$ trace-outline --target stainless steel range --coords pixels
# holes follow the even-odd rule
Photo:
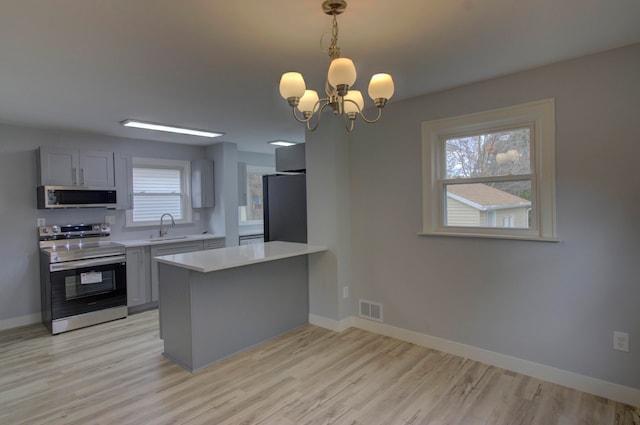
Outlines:
[[[59,333],[128,316],[127,315],[125,247],[110,241],[110,225],[102,223],[96,224],[63,225],[43,226],[38,228],[39,234],[41,281],[42,321],[53,334]]]

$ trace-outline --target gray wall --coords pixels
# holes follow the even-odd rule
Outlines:
[[[36,219],[43,216],[49,224],[62,224],[74,222],[102,222],[105,215],[116,215],[116,224],[112,230],[112,239],[131,239],[146,238],[158,229],[149,227],[133,230],[124,228],[124,212],[102,209],[60,210],[53,211],[36,209],[36,149],[40,146],[54,146],[93,150],[115,151],[129,153],[133,156],[191,160],[206,157],[206,149],[201,147],[65,132],[0,125],[0,303],[0,321],[8,319],[27,320],[27,316],[40,314],[40,295]],[[203,210],[201,222],[191,225],[181,225],[171,230],[175,234],[200,233],[205,230],[223,233],[225,229],[208,226],[208,213]]]
[[[250,165],[256,166],[271,167],[275,168],[275,154],[260,153],[256,152],[238,151],[237,156],[238,162],[243,163]]]
[[[385,109],[381,122],[370,126],[360,123],[349,140],[353,306],[359,297],[384,304],[384,320],[388,324],[640,389],[640,281],[638,277],[640,196],[640,44],[636,45],[405,101],[391,102]],[[546,98],[556,99],[557,157],[557,226],[561,243],[415,236],[421,228],[421,125],[423,121],[503,107]],[[630,332],[631,353],[612,351],[612,330]]]
[[[327,246],[330,250],[320,255],[309,256],[309,274],[310,314],[341,321],[352,314],[350,302],[342,296],[343,287],[350,285],[351,271],[351,251],[350,236],[349,175],[348,171],[349,157],[348,137],[341,119],[334,119],[327,113],[326,119],[317,131],[306,135],[306,166],[308,237],[308,244]]]
[[[215,190],[214,194],[215,202],[215,207],[208,218],[210,227],[214,229],[222,228],[222,232],[226,237],[226,247],[238,245],[238,176],[237,171],[238,153],[236,144],[226,142],[222,142],[207,147],[207,157],[214,161],[214,174]]]

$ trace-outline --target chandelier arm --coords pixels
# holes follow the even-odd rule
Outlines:
[[[319,110],[318,112],[317,119],[314,125],[312,126],[310,122],[311,118],[314,114],[311,115],[306,123],[306,126],[309,131],[315,131],[318,127],[321,120],[322,114],[324,110],[327,106],[329,106],[328,100],[324,99],[320,100],[325,102]]]
[[[364,121],[368,123],[374,123],[378,121],[381,117],[381,114],[382,108],[377,108],[378,111],[377,116],[375,119],[368,119],[361,110],[360,112],[360,116],[362,119]]]
[[[354,128],[355,118],[352,119],[345,114],[344,116],[343,114],[345,127],[348,132],[352,132]]]
[[[311,118],[311,116],[308,118],[299,118],[296,113],[296,107],[292,107],[292,113],[295,120],[301,123],[308,123]]]
[[[364,115],[363,111],[358,104],[354,101],[350,99],[344,99],[344,102],[349,102],[355,105],[362,120],[368,123],[374,123],[378,121],[381,117],[381,112],[382,108],[377,108],[378,110],[377,117],[374,119],[369,119]]]
[[[328,98],[319,98],[314,105],[312,109],[312,111],[316,111],[314,112],[312,112],[311,116],[316,112],[321,109],[319,105],[323,102],[328,102]],[[310,116],[309,119],[311,118]]]

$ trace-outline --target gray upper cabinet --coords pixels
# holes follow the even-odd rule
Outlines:
[[[114,172],[114,156],[113,152],[85,151],[79,151],[79,171],[80,169],[79,180],[81,186],[108,187],[115,187]]]
[[[116,210],[125,210],[132,209],[133,205],[132,200],[133,190],[132,167],[132,158],[130,154],[122,153],[115,153],[114,156],[115,184],[117,195],[117,201]]]
[[[192,184],[191,188],[192,194],[192,208],[209,208],[214,207],[214,164],[212,160],[193,160],[191,163],[191,172]]]
[[[306,144],[302,143],[287,147],[280,147],[275,150],[276,170],[278,172],[304,172],[306,169]]]
[[[39,169],[40,173],[39,178],[39,185],[68,186],[74,186],[78,184],[77,180],[78,152],[77,150],[57,148],[46,148],[42,147],[38,149]]]
[[[40,174],[38,180],[39,185],[101,187],[115,187],[114,170],[114,156],[112,152],[90,151],[82,151],[73,149],[42,147],[38,149],[39,170]]]

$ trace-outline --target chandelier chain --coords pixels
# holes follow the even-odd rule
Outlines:
[[[331,42],[328,53],[331,60],[335,59],[340,57],[340,49],[337,45],[338,35],[338,25],[336,15],[337,14],[333,14],[332,33],[332,37]]]

